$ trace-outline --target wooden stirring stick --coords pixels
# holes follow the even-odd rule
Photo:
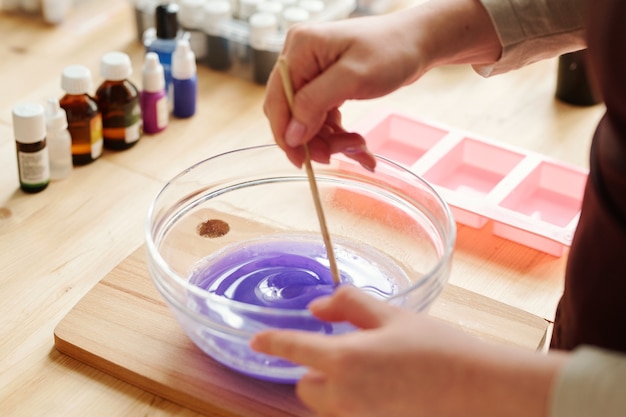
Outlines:
[[[340,277],[333,248],[327,227],[316,181],[311,163],[309,148],[307,144],[303,145],[305,153],[305,165],[309,183],[315,206],[326,250],[330,265],[330,269],[334,283],[337,285],[340,283]],[[278,60],[278,64],[283,86],[288,103],[291,112],[293,108],[293,90],[286,60],[282,55]]]

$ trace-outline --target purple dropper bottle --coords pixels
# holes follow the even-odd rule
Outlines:
[[[140,96],[140,100],[143,120],[143,129],[145,133],[152,134],[163,131],[167,126],[169,122],[169,110],[167,94],[165,87],[164,69],[160,63],[158,55],[154,52],[148,52],[145,57],[142,73],[142,83],[143,89]]]

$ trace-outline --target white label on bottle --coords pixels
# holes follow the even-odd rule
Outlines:
[[[142,123],[140,118],[139,121],[138,121],[132,125],[125,128],[125,142],[128,143],[132,143],[138,141],[141,135],[141,129]]]
[[[157,100],[156,105],[156,118],[158,128],[161,129],[165,128],[169,122],[169,113],[168,100],[166,96],[164,96]]]
[[[91,150],[91,156],[94,160],[100,157],[102,153],[103,147],[103,141],[102,139],[94,143],[92,143]]]
[[[90,122],[91,148],[91,156],[94,160],[100,157],[102,153],[103,147],[103,137],[102,118],[99,112],[98,115],[92,118]]]
[[[50,178],[48,152],[47,146],[40,151],[29,153],[18,151],[18,158],[20,177],[20,182],[24,184],[35,185],[41,184],[47,182]]]

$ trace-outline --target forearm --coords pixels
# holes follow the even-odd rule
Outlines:
[[[583,347],[572,352],[552,351],[546,355],[515,348],[492,346],[470,347],[464,353],[463,365],[456,368],[457,377],[450,392],[450,403],[458,405],[449,415],[485,417],[610,417],[624,416],[626,412],[626,397],[623,392],[626,381],[626,356],[615,352],[588,347]]]
[[[554,352],[547,355],[518,348],[486,345],[488,346],[477,346],[475,351],[465,349],[466,365],[458,367],[453,389],[450,393],[450,403],[456,403],[458,408],[449,414],[454,416],[499,417],[548,417],[552,390],[559,373],[567,363],[569,355],[565,353]]]
[[[413,36],[412,42],[420,53],[415,55],[420,59],[417,72],[411,82],[430,69],[438,66],[452,64],[488,64],[497,61],[501,53],[501,46],[497,33],[487,12],[479,0],[434,0],[398,13],[400,26]]]

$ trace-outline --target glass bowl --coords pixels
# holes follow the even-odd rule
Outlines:
[[[249,340],[256,332],[270,328],[289,328],[336,334],[354,331],[348,323],[326,323],[315,318],[305,307],[316,296],[331,294],[335,286],[331,277],[329,263],[305,169],[296,169],[275,144],[232,151],[209,158],[190,167],[169,181],[155,197],[149,208],[145,233],[150,276],[180,325],[193,342],[209,356],[226,366],[246,375],[275,382],[294,383],[306,369],[282,359],[255,352],[249,348]],[[314,170],[342,285],[354,285],[376,297],[417,312],[426,310],[441,292],[449,277],[456,229],[449,207],[427,182],[396,163],[377,155],[376,173],[369,172],[353,161],[340,155],[332,158],[330,164],[314,164]]]

